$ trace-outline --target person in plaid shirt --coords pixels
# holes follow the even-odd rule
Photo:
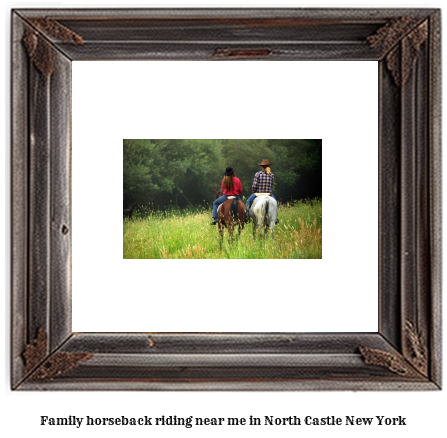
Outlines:
[[[261,164],[259,164],[262,168],[262,170],[256,173],[254,179],[252,187],[252,195],[248,199],[246,204],[247,218],[248,221],[249,217],[249,207],[255,198],[255,193],[264,193],[269,194],[275,199],[272,192],[273,182],[274,184],[274,175],[271,171],[270,168],[271,165],[267,159],[264,159]]]

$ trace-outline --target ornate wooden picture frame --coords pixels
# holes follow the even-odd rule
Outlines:
[[[12,11],[12,359],[11,388],[23,390],[426,390],[441,388],[441,62],[440,9],[171,9],[98,10],[26,9]],[[75,60],[157,60],[161,59],[209,61],[356,60],[378,61],[379,84],[379,329],[377,333],[72,333],[71,322],[71,62]]]

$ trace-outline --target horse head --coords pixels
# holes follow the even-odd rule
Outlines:
[[[215,199],[217,199],[222,196],[223,196],[223,192],[224,191],[220,190],[219,191],[213,190],[215,194]]]

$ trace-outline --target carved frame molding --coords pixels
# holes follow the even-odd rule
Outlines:
[[[12,11],[12,297],[11,388],[24,390],[79,389],[168,390],[172,389],[205,390],[430,390],[441,389],[441,62],[440,11],[435,9],[179,9],[100,10],[24,9]],[[187,59],[230,63],[232,59],[276,61],[287,60],[367,60],[379,62],[379,332],[350,334],[258,333],[137,333],[71,333],[71,61],[78,60]]]

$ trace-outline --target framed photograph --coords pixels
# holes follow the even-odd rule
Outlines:
[[[322,259],[322,139],[123,139],[123,259],[292,259]],[[244,98],[246,112],[252,99],[246,92]],[[232,63],[238,67],[239,82],[242,82],[240,63]],[[155,107],[161,105],[152,98],[147,100]],[[267,113],[269,105],[263,103],[263,111]],[[207,63],[218,68],[218,63]],[[185,64],[181,63],[183,76]],[[200,111],[194,111],[196,119]],[[190,63],[191,68],[198,63]]]
[[[27,390],[441,390],[441,28],[440,10],[434,9],[19,9],[12,12],[12,341],[11,389]],[[170,61],[174,66],[200,62],[221,71],[237,63],[261,71],[270,65],[277,69],[295,61],[344,63],[354,68],[358,61],[375,61],[377,68],[378,118],[366,123],[377,127],[377,160],[358,159],[359,173],[377,176],[377,223],[378,257],[364,245],[363,251],[378,259],[374,282],[365,276],[356,277],[349,267],[351,254],[332,267],[341,273],[332,287],[341,291],[347,283],[355,290],[377,289],[377,331],[347,332],[336,328],[312,332],[293,327],[293,310],[278,298],[269,304],[273,315],[284,313],[292,326],[262,329],[239,291],[227,307],[217,298],[207,310],[194,315],[189,319],[209,321],[233,311],[248,324],[242,329],[218,331],[206,321],[201,327],[169,324],[178,309],[189,312],[187,297],[178,302],[158,287],[153,290],[154,297],[170,297],[164,304],[150,302],[148,314],[158,313],[146,331],[127,327],[117,332],[73,330],[73,299],[82,288],[91,298],[102,285],[111,294],[106,276],[91,260],[88,280],[80,286],[72,278],[73,268],[89,247],[83,244],[76,250],[78,217],[93,218],[96,238],[107,240],[106,222],[121,221],[122,178],[110,218],[99,215],[77,199],[96,198],[108,191],[96,183],[97,190],[77,198],[74,180],[84,171],[73,150],[75,106],[80,92],[73,81],[75,61],[121,64],[143,60],[156,71],[156,61]],[[341,292],[338,302],[329,306],[334,319],[344,319]],[[354,235],[371,234],[369,227],[360,228]],[[123,83],[115,83],[109,94],[117,93]],[[181,119],[172,115],[173,133]],[[95,150],[91,150],[90,163],[98,163]],[[201,138],[225,138],[217,132]],[[157,278],[158,263],[148,276]],[[122,303],[129,297],[126,290],[120,292]],[[96,310],[96,318],[101,325],[102,312]],[[219,90],[206,91],[212,98]],[[111,279],[115,267],[108,265]],[[199,95],[201,86],[192,87]],[[259,86],[258,95],[267,92]],[[220,118],[220,126],[229,121]]]

